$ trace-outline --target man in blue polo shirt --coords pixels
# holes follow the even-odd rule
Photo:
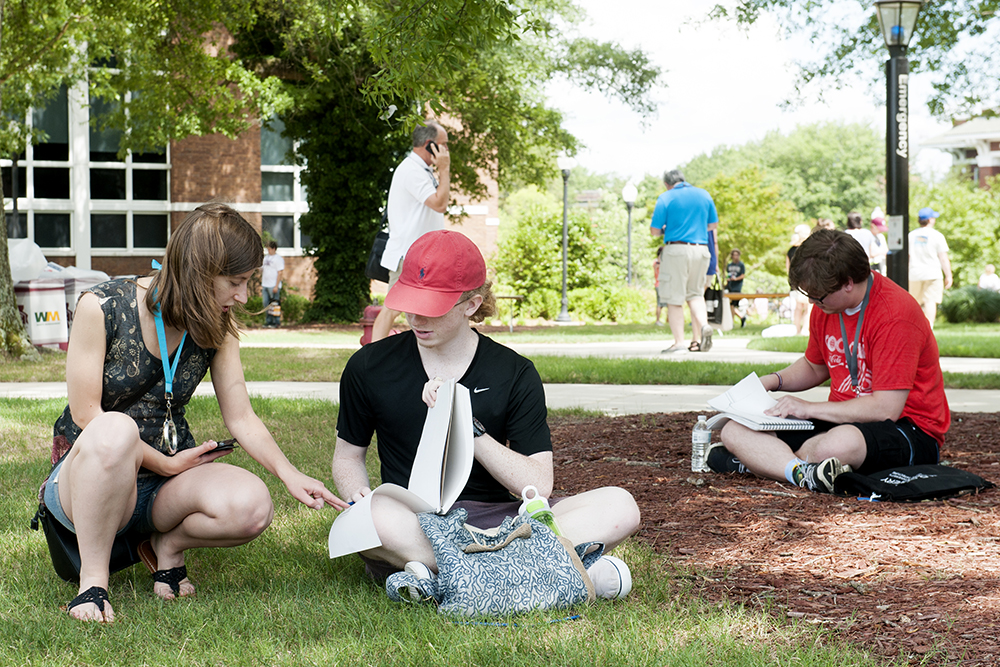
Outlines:
[[[709,192],[686,183],[680,170],[670,170],[663,175],[667,191],[658,198],[654,209],[650,230],[653,237],[663,237],[658,292],[658,302],[667,304],[668,320],[674,340],[672,345],[662,352],[671,353],[682,351],[708,351],[712,344],[712,329],[707,323],[707,312],[704,297],[707,275],[713,275],[718,251],[715,232],[718,222],[718,214]],[[686,301],[692,319],[692,342],[684,344],[684,318],[683,305]]]

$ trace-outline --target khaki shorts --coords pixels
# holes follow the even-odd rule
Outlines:
[[[711,258],[707,245],[665,244],[662,249],[658,294],[659,301],[668,305],[679,306],[698,297],[703,298],[706,286],[706,277]]]
[[[401,270],[403,262],[403,259],[400,259],[395,270],[389,270],[389,274],[388,289],[391,289],[398,280],[401,274]]]
[[[943,299],[943,278],[929,280],[913,280],[909,281],[909,292],[921,306],[929,302],[940,304]]]

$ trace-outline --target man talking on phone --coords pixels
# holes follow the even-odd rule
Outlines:
[[[405,255],[414,241],[427,232],[444,229],[444,215],[450,196],[450,156],[448,148],[448,135],[444,128],[434,120],[427,120],[424,124],[414,128],[412,150],[395,170],[389,190],[388,205],[389,236],[382,258],[382,266],[389,270],[389,289],[398,281]],[[401,313],[384,306],[373,324],[372,343],[388,336],[393,323]],[[433,174],[432,166],[437,166],[437,177]]]

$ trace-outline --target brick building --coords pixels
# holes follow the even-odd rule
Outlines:
[[[31,238],[50,260],[62,265],[103,271],[111,275],[148,273],[151,259],[161,259],[171,230],[192,208],[209,201],[226,201],[277,240],[286,264],[285,281],[309,298],[315,282],[312,259],[302,253],[310,240],[301,233],[298,221],[308,208],[300,177],[302,168],[284,163],[291,142],[281,137],[282,124],[277,120],[252,128],[233,141],[221,136],[192,137],[172,143],[159,153],[129,154],[124,161],[117,159],[119,132],[94,130],[89,124],[91,108],[96,113],[103,111],[100,99],[87,100],[87,86],[61,90],[51,104],[32,113],[30,121],[49,135],[48,142],[29,147],[19,159],[15,180],[10,159],[1,160],[8,238]],[[471,237],[488,258],[495,252],[498,220],[497,183],[489,182],[487,201],[475,203],[456,193],[451,225]],[[14,222],[13,186],[16,179],[18,220]]]
[[[936,148],[947,151],[952,155],[954,165],[961,167],[981,188],[985,188],[987,179],[1000,175],[1000,117],[978,117],[967,121],[957,122],[949,131],[921,143],[923,147]]]

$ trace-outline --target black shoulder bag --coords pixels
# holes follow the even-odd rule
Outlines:
[[[389,283],[389,270],[382,266],[381,262],[389,235],[387,228],[387,205],[383,212],[380,229],[377,233],[372,244],[365,270],[365,274],[369,279]]]

